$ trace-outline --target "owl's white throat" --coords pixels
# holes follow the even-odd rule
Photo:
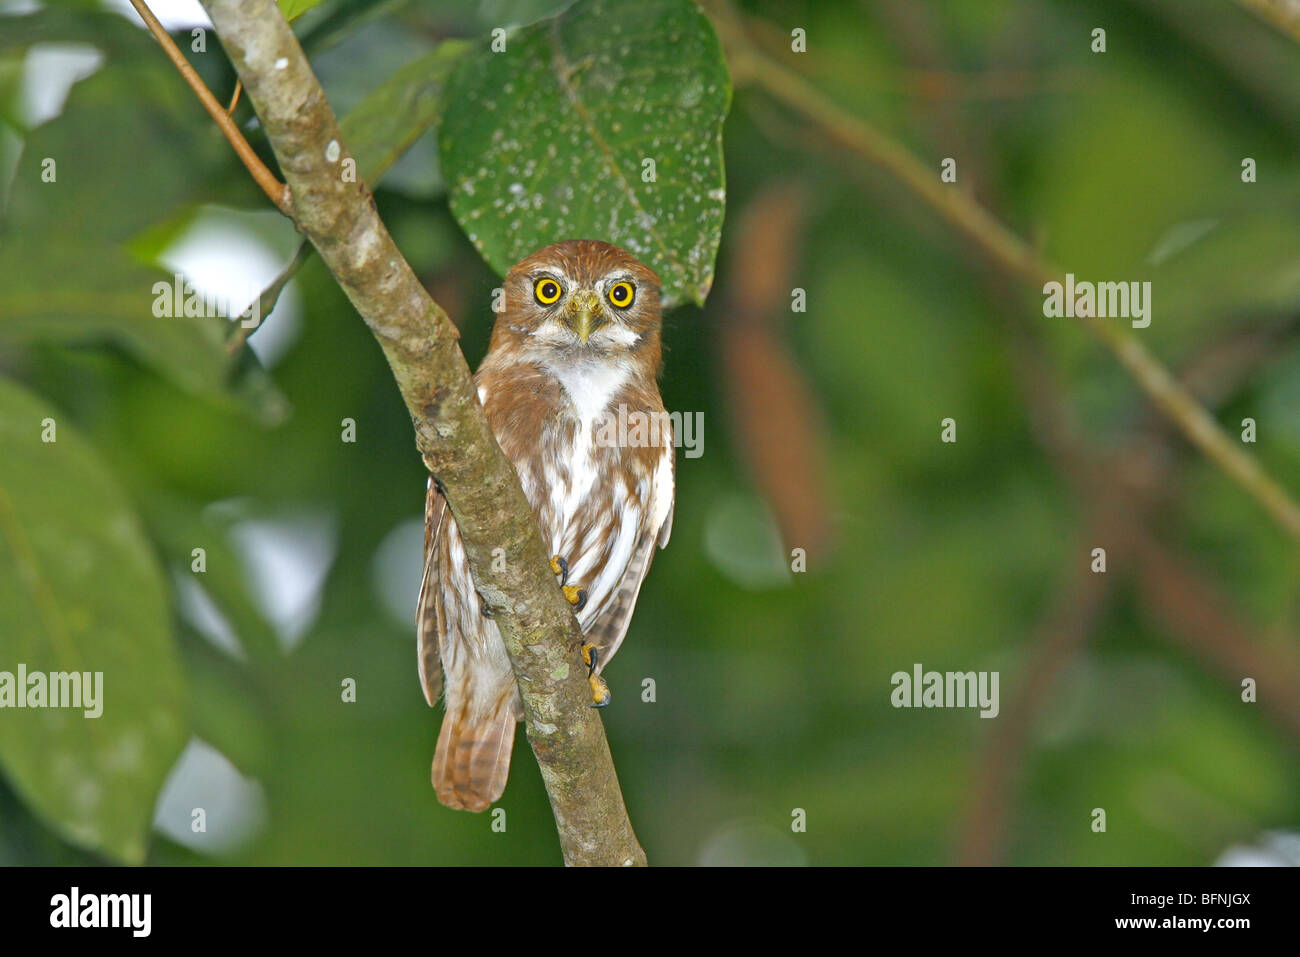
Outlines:
[[[627,382],[631,374],[630,364],[623,361],[614,362],[593,360],[561,363],[548,363],[547,368],[562,385],[581,424],[581,433],[588,437],[594,424],[606,414],[613,399]]]

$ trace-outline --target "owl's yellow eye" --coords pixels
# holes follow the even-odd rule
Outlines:
[[[558,301],[562,294],[562,288],[556,280],[544,276],[535,283],[534,290],[536,300],[543,305],[551,305]]]
[[[621,281],[614,284],[607,292],[607,296],[611,304],[620,309],[625,309],[631,305],[635,297],[635,288],[631,282]]]

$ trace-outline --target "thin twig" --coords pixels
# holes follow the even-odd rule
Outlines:
[[[968,193],[942,183],[938,175],[891,138],[828,99],[801,76],[761,52],[747,38],[743,27],[727,6],[713,3],[714,22],[724,43],[736,82],[752,83],[816,123],[829,137],[889,174],[943,218],[999,268],[1025,282],[1038,286],[1063,279],[1064,271],[1044,260],[1035,249],[996,219]],[[1174,421],[1184,436],[1257,502],[1289,534],[1300,540],[1300,508],[1287,491],[1227,434],[1132,333],[1092,315],[1079,320],[1111,352],[1160,411]]]
[[[143,0],[130,0],[149,30],[187,84],[189,85],[259,186],[283,214],[292,216],[292,202],[290,192],[262,162],[242,134],[229,113],[217,100]]]
[[[284,289],[309,257],[312,251],[312,245],[303,239],[291,260],[281,272],[260,294],[257,301],[257,311],[258,321],[255,325],[247,326],[236,318],[226,343],[227,353],[233,356],[241,350],[251,335],[263,325],[275,308]]]
[[[233,114],[239,101],[242,90],[242,83],[237,79],[230,102],[226,110],[227,115],[233,116]]]

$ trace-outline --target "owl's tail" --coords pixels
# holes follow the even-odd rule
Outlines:
[[[474,721],[466,709],[444,715],[432,767],[432,779],[438,800],[450,808],[482,812],[500,798],[507,781],[517,721],[512,694],[504,697],[491,716]]]

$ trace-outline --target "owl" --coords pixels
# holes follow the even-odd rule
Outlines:
[[[512,267],[504,283],[504,308],[496,319],[488,353],[473,380],[496,440],[513,465],[552,556],[551,569],[575,611],[584,636],[583,654],[595,708],[608,703],[610,694],[600,674],[622,643],[656,546],[667,545],[673,518],[675,474],[673,433],[655,381],[662,361],[658,276],[620,248],[597,240],[570,240],[545,247]],[[480,812],[497,800],[505,787],[521,704],[502,636],[474,586],[455,516],[433,478],[426,499],[426,546],[417,620],[420,678],[431,707],[442,693],[446,705],[431,772],[437,798],[449,807]]]

